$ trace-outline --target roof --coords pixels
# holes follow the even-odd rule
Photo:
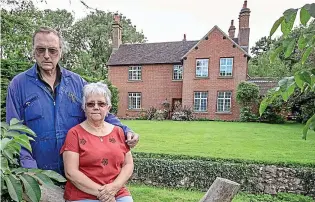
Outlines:
[[[172,64],[181,62],[181,57],[191,49],[194,45],[198,43],[198,41],[178,41],[174,42],[166,42],[154,43],[132,44],[124,44],[120,45],[118,50],[111,55],[107,65],[113,66],[118,65],[129,65],[152,64]]]
[[[215,25],[201,40],[197,41],[184,41],[167,42],[153,43],[131,44],[123,44],[119,46],[118,50],[112,53],[108,61],[107,65],[111,66],[126,65],[132,65],[155,64],[169,64],[180,63],[182,59],[190,53],[194,48],[200,44],[203,39],[213,32],[213,30],[217,29],[240,50],[249,57],[251,56],[248,53],[246,48],[242,47],[238,44],[238,38],[234,38],[232,39],[217,26]]]
[[[266,95],[269,89],[273,88],[278,86],[278,80],[276,78],[266,77],[258,77],[254,78],[250,78],[247,82],[253,83],[257,85],[259,87],[260,95]]]

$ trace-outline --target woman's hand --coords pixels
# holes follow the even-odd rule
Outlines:
[[[112,200],[113,198],[114,200],[113,202],[115,202],[115,197],[115,196],[120,189],[120,187],[113,183],[108,183],[110,184],[103,185],[99,190],[100,194],[99,192],[98,199],[102,202],[112,202]]]

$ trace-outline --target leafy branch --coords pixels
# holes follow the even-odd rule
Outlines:
[[[314,53],[315,47],[315,35],[308,33],[301,34],[299,38],[289,38],[288,35],[292,31],[293,27],[298,11],[300,11],[300,23],[305,26],[307,26],[311,19],[315,17],[315,3],[307,4],[300,8],[296,9],[291,8],[285,11],[281,17],[275,22],[271,29],[270,34],[270,38],[280,26],[281,27],[281,31],[285,40],[278,47],[274,49],[272,54],[270,56],[270,61],[274,62],[275,58],[280,56],[278,55],[283,52],[286,59],[292,54],[295,47],[298,47],[298,50],[302,53],[302,57],[300,59],[301,64],[305,64],[308,60],[309,56]],[[287,101],[294,92],[297,87],[303,92],[315,92],[315,69],[310,70],[302,70],[297,72],[292,76],[284,78],[278,82],[278,87],[273,89],[270,95],[266,96],[263,100],[260,105],[259,114],[260,112],[260,116],[272,102],[274,100],[278,97],[281,96],[284,101]],[[315,130],[315,113],[307,122],[303,130],[302,134],[302,138],[306,139],[307,133],[309,129]]]
[[[20,154],[21,146],[32,152],[30,141],[34,141],[33,137],[36,137],[36,134],[30,129],[26,126],[22,124],[23,123],[15,118],[11,119],[9,124],[1,121],[1,145],[0,149],[1,153],[0,155],[1,159],[1,199],[8,195],[14,201],[20,202],[23,198],[23,193],[27,195],[31,201],[36,202],[40,201],[41,196],[41,192],[40,185],[44,184],[48,186],[54,185],[53,181],[64,182],[67,180],[64,177],[57,173],[53,171],[49,170],[31,169],[23,168],[19,167],[18,160]]]

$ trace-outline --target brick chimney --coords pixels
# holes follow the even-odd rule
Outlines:
[[[235,31],[236,29],[234,25],[234,20],[231,20],[231,24],[228,31],[229,35],[229,36],[231,39],[235,38]]]
[[[118,50],[119,47],[122,43],[122,27],[120,23],[120,17],[117,13],[115,14],[114,15],[114,21],[112,25],[112,44],[113,52],[117,50]]]
[[[247,8],[247,0],[245,0],[243,6],[243,7],[240,12],[239,17],[239,26],[238,41],[239,45],[247,51],[248,51],[249,41],[250,30],[249,26],[249,22],[250,12],[251,12],[249,8]]]

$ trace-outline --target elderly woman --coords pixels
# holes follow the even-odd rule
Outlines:
[[[65,174],[68,180],[65,187],[64,197],[67,201],[84,202],[96,202],[100,201],[105,202],[132,202],[133,200],[125,185],[132,174],[134,168],[132,155],[128,146],[125,142],[125,138],[123,130],[119,127],[115,126],[104,121],[111,107],[111,92],[105,84],[99,82],[86,85],[83,90],[83,100],[82,107],[86,116],[86,120],[70,129],[66,137],[65,143],[61,149],[63,155]]]

